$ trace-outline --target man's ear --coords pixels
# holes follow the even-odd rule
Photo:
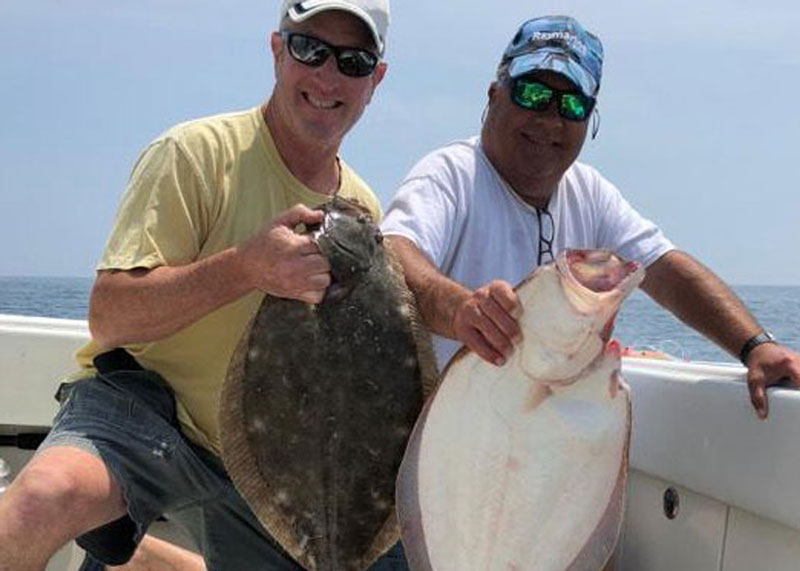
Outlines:
[[[493,81],[489,86],[487,92],[489,103],[491,103],[496,95],[498,89],[498,85],[497,81]]]
[[[271,34],[270,39],[270,46],[273,56],[273,71],[276,81],[279,75],[278,72],[279,62],[285,51],[285,43],[280,33],[276,31]]]
[[[377,66],[371,78],[372,84],[367,103],[371,102],[374,93],[377,87],[383,79],[388,68],[388,64],[384,61],[381,61]]]
[[[270,44],[272,53],[274,58],[277,64],[277,58],[283,53],[285,45],[283,38],[279,32],[276,31],[271,34],[270,39]]]

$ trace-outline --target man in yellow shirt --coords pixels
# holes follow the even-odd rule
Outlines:
[[[328,263],[311,240],[292,231],[299,224],[319,223],[323,214],[311,209],[337,194],[366,204],[377,221],[381,215],[379,203],[368,187],[337,155],[343,138],[360,117],[387,70],[382,60],[389,17],[388,0],[283,0],[280,27],[270,38],[276,81],[269,102],[255,109],[197,120],[174,127],[150,144],[136,163],[113,230],[100,263],[90,303],[91,342],[77,354],[83,373],[58,391],[62,406],[49,438],[0,501],[0,571],[40,571],[59,546],[74,538],[102,564],[117,565],[127,562],[152,521],[165,512],[192,510],[204,528],[199,538],[208,569],[298,569],[265,532],[233,488],[219,460],[220,443],[216,415],[220,390],[232,351],[265,293],[318,304],[330,282]],[[375,569],[404,568],[402,552],[398,546],[376,563]]]

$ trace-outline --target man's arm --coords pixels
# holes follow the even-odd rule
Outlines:
[[[297,299],[311,303],[320,303],[330,280],[328,263],[310,237],[294,233],[294,227],[302,223],[307,225],[321,222],[324,213],[297,204],[260,230],[250,241],[230,248],[202,260],[181,266],[162,266],[152,269],[143,268],[126,271],[99,271],[90,299],[89,326],[94,340],[102,349],[161,339],[180,330],[216,309],[255,289],[277,296]]]
[[[641,286],[646,293],[685,323],[698,331],[738,358],[739,353],[746,341],[764,330],[733,291],[712,272],[688,254],[680,251],[671,251],[660,258],[647,269],[647,275]],[[748,385],[752,403],[761,418],[766,418],[768,411],[766,388],[788,378],[795,385],[800,387],[800,354],[780,345],[769,343],[757,346],[750,354],[747,361],[748,373]]]
[[[496,280],[476,290],[472,291],[442,274],[425,256],[410,239],[399,236],[387,236],[387,242],[402,264],[407,284],[415,295],[420,310],[429,328],[440,335],[461,341],[486,360],[501,366],[512,352],[514,343],[520,339],[520,332],[517,320],[522,310],[512,286],[504,281]]]

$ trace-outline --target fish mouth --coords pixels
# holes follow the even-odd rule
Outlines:
[[[585,314],[599,312],[600,323],[604,323],[599,332],[602,342],[608,342],[612,336],[618,310],[624,299],[640,284],[644,277],[644,269],[641,263],[634,261],[627,261],[609,250],[568,250],[560,255],[556,262],[559,272],[565,280],[565,291],[575,310]]]
[[[325,215],[321,224],[312,231],[312,238],[331,265],[330,274],[331,282],[325,294],[324,303],[341,301],[347,297],[360,280],[361,276],[371,269],[375,255],[375,248],[382,243],[382,236],[379,230],[371,225],[371,219],[365,211],[343,199],[337,197],[323,208]]]
[[[328,234],[326,238],[328,242],[327,255],[330,258],[334,250],[338,252],[340,259],[344,258],[348,260],[346,275],[362,273],[369,270],[372,265],[372,253],[355,247],[349,241],[336,238],[335,236]],[[381,244],[383,240],[383,236],[377,228],[372,238],[376,244]],[[332,271],[332,274],[337,272]]]
[[[329,259],[335,250],[350,260],[350,272],[366,271],[371,265],[371,258],[363,249],[359,249],[353,245],[352,241],[340,238],[334,229],[339,221],[348,218],[356,218],[359,223],[366,223],[370,220],[369,216],[353,205],[337,197],[326,209],[322,224],[312,234],[312,238]],[[373,237],[376,243],[380,244],[384,238],[377,228]]]
[[[605,294],[616,291],[625,296],[638,286],[644,276],[644,271],[641,263],[634,261],[626,261],[609,250],[569,250],[560,255],[557,264],[562,275],[567,276],[570,281],[595,294]]]

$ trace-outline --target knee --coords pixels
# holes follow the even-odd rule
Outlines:
[[[117,486],[101,461],[86,454],[70,455],[65,450],[35,458],[19,475],[7,492],[14,514],[22,526],[40,525],[63,529],[80,530],[87,525],[107,521],[124,512],[124,502]]]
[[[48,525],[69,517],[70,508],[80,501],[80,494],[77,479],[68,473],[60,471],[57,468],[33,465],[22,471],[13,483],[9,491],[9,500],[12,504],[16,515],[20,519],[20,523],[25,522],[37,525]]]
[[[11,569],[42,569],[48,558],[65,542],[93,526],[87,524],[93,520],[89,517],[91,510],[85,511],[87,497],[83,491],[77,473],[61,470],[51,462],[37,462],[35,458],[17,477],[0,499],[0,570]],[[9,567],[3,567],[6,561],[14,562]]]

